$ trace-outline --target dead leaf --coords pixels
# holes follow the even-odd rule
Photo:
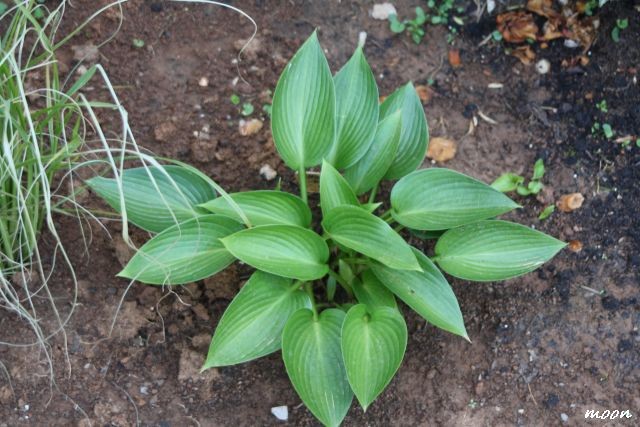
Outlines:
[[[438,162],[444,162],[450,160],[454,158],[456,153],[456,144],[453,140],[445,138],[439,137],[435,137],[430,140],[428,148],[427,157]]]
[[[560,38],[565,37],[561,29],[563,23],[558,19],[548,19],[543,26],[543,33],[541,39],[545,41],[549,41]]]
[[[572,240],[568,242],[568,247],[570,251],[577,253],[581,251],[583,247],[583,245],[581,241],[577,240]]]
[[[252,119],[247,121],[243,120],[240,120],[239,125],[239,133],[243,136],[247,136],[252,135],[258,132],[262,129],[263,125],[262,121],[258,119]]]
[[[552,8],[553,0],[528,0],[526,7],[526,9],[539,15],[552,19],[557,17],[561,14]]]
[[[432,97],[433,91],[429,86],[423,85],[419,85],[415,87],[416,92],[418,95],[423,104],[425,104],[429,102]]]
[[[536,56],[535,52],[531,49],[530,45],[525,45],[516,48],[512,50],[511,55],[519,59],[524,65],[529,65],[535,60]]]
[[[496,19],[497,27],[498,31],[502,34],[504,40],[511,43],[519,43],[524,42],[528,39],[531,39],[535,40],[537,38],[538,28],[533,19],[533,15],[530,13],[522,11],[512,11],[498,15]]]
[[[459,68],[461,65],[460,50],[458,49],[450,49],[448,53],[448,58],[450,65],[454,68]]]
[[[570,193],[572,194],[567,194],[560,197],[556,204],[559,210],[563,212],[568,213],[580,208],[584,201],[584,196],[580,193]]]

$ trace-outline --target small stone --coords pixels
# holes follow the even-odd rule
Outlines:
[[[279,420],[283,421],[287,421],[288,419],[288,407],[286,406],[279,406],[275,407],[271,407],[271,413]]]
[[[263,126],[263,122],[258,119],[252,119],[246,121],[242,119],[239,123],[239,133],[243,136],[249,136],[255,134],[261,130]]]
[[[198,85],[201,87],[208,87],[209,85],[209,81],[207,77],[201,77],[198,82]]]
[[[540,74],[545,74],[549,72],[551,64],[550,63],[547,59],[540,59],[536,64],[536,71]]]
[[[429,86],[425,85],[419,85],[415,87],[416,92],[418,95],[423,104],[425,104],[429,102],[432,97],[433,92],[431,88]]]
[[[397,12],[393,4],[386,2],[387,3],[375,4],[371,12],[371,18],[378,20],[387,20],[391,14],[396,14],[397,16]]]
[[[565,413],[561,413],[560,417],[561,417],[562,422],[567,422],[569,420],[569,416],[566,414]]]
[[[81,64],[81,65],[77,67],[76,72],[77,75],[81,76],[85,74],[88,70],[86,66],[83,64]]]
[[[192,142],[190,147],[194,158],[200,162],[208,162],[216,159],[216,151],[218,144],[218,140],[204,140],[199,138],[198,140]]]
[[[277,176],[278,175],[276,171],[268,164],[266,164],[261,167],[259,172],[260,174],[265,180],[270,181],[274,180]]]

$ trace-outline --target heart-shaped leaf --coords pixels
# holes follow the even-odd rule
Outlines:
[[[439,168],[432,168],[416,171],[400,179],[393,188],[391,194],[392,215],[395,220],[401,224],[415,230],[442,230],[497,216],[520,206],[497,190],[475,179],[451,170]]]
[[[372,72],[363,53],[362,47],[358,47],[350,59],[334,78],[336,94],[336,140],[327,158],[336,169],[343,169],[356,163],[367,151],[372,141],[378,119],[378,89]]]
[[[365,411],[369,405],[386,387],[394,376],[402,361],[405,352],[407,341],[407,328],[403,317],[397,309],[386,307],[370,308],[363,304],[359,304],[350,308],[344,320],[342,331],[342,349],[347,376],[352,389],[360,404]]]
[[[443,270],[453,276],[464,279],[476,281],[491,281],[502,280],[522,275],[534,270],[550,259],[567,244],[548,235],[519,224],[496,220],[485,220],[449,230],[440,237],[435,247],[436,261]]]
[[[385,118],[378,124],[373,141],[369,149],[361,159],[356,164],[345,170],[344,176],[358,196],[372,189],[385,175],[394,160],[400,139],[402,127],[402,111],[397,111]]]
[[[271,126],[275,145],[283,161],[291,168],[297,171],[304,167],[310,167],[318,165],[331,148],[335,139],[335,109],[336,103],[334,83],[329,67],[318,40],[316,32],[314,32],[298,51],[286,67],[279,80],[273,97]]]
[[[345,370],[341,346],[341,330],[345,315],[343,311],[336,309],[323,310],[318,319],[314,319],[313,311],[302,309],[292,315],[285,326],[282,339],[282,355],[288,375],[295,389],[306,406],[324,425],[334,427],[339,426],[349,409],[353,396]]]
[[[124,204],[128,221],[148,231],[156,233],[175,225],[203,214],[196,206],[216,197],[215,192],[207,182],[191,171],[180,166],[168,165],[161,170],[157,167],[143,167],[124,170],[121,175]],[[116,212],[122,212],[120,193],[116,179],[96,177],[87,181],[88,186],[107,202]]]
[[[225,311],[215,331],[203,369],[214,367],[238,364],[258,358],[274,352],[281,348],[281,337],[284,326],[291,315],[302,308],[311,308],[311,302],[308,294],[301,290],[299,285],[294,285],[292,280],[262,272],[257,270],[242,288]]]
[[[323,161],[320,177],[320,203],[323,215],[326,216],[330,210],[338,206],[345,204],[359,206],[359,202],[349,184],[331,164],[326,161]]]
[[[328,268],[327,263],[329,255],[329,250],[324,240],[311,230],[291,225],[264,225],[240,231],[221,240],[229,252],[242,261],[258,269],[280,276],[305,280],[319,279],[327,274]]]
[[[236,259],[226,250],[219,239],[241,230],[242,226],[232,219],[223,216],[213,215],[207,215],[186,221],[165,230],[154,237],[141,247],[118,276],[136,280],[144,283],[173,285],[193,282],[210,276],[225,268]]]
[[[421,272],[394,270],[380,264],[373,263],[370,267],[378,279],[394,294],[425,319],[437,327],[468,339],[462,315],[456,297],[446,279],[433,263],[426,256],[416,249],[412,248],[421,267]]]
[[[397,304],[394,296],[376,277],[371,270],[367,270],[362,273],[361,280],[354,280],[351,285],[358,302],[366,305],[370,308],[385,307],[397,308]]]
[[[298,197],[292,194],[280,191],[262,190],[228,194],[230,198],[236,203],[245,214],[253,226],[280,224],[297,225],[307,229],[311,223],[311,212],[307,205]],[[225,198],[220,197],[199,206],[212,212],[228,216],[241,222],[242,220],[236,211]]]
[[[342,205],[331,210],[321,223],[323,227],[333,240],[342,245],[365,255],[395,269],[408,270],[421,270],[410,247],[386,222],[363,209],[359,207],[347,205]]]
[[[421,102],[412,83],[407,83],[388,96],[380,106],[380,120],[384,119],[397,111],[401,111],[402,117],[402,129],[398,148],[393,162],[385,175],[385,179],[397,179],[411,172],[421,165],[427,150],[428,140],[428,127]]]

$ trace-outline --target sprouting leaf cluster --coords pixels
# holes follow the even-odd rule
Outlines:
[[[120,276],[155,285],[181,285],[216,274],[237,260],[256,269],[229,305],[216,328],[203,369],[239,364],[280,351],[290,380],[306,407],[326,426],[339,426],[355,398],[365,410],[389,383],[403,360],[408,336],[401,301],[433,325],[461,337],[468,338],[458,301],[442,270],[454,277],[478,281],[502,280],[525,274],[540,266],[564,246],[562,242],[530,228],[494,218],[519,206],[499,191],[475,179],[451,170],[434,168],[415,170],[422,164],[428,143],[428,130],[423,108],[411,83],[401,86],[380,104],[378,88],[361,46],[338,72],[333,76],[315,33],[301,47],[283,71],[273,97],[271,126],[276,148],[286,165],[299,174],[300,196],[277,190],[227,193],[205,175],[187,165],[133,168],[114,178],[94,177],[88,184],[115,209],[125,214],[130,222],[154,234],[125,267]],[[409,244],[399,232],[403,228],[423,237],[437,239],[433,255]],[[319,213],[306,191],[307,170],[320,166]],[[382,180],[396,180],[387,202],[376,197]]]
[[[535,162],[531,179],[525,186],[525,177],[509,172],[503,174],[494,181],[491,185],[496,190],[506,193],[515,191],[522,196],[536,195],[541,191],[544,186],[542,180],[544,176],[545,170],[543,159],[539,159]]]
[[[428,0],[426,3],[427,11],[419,6],[415,8],[415,19],[409,19],[399,20],[397,14],[391,14],[388,19],[391,31],[397,34],[408,32],[415,44],[420,44],[425,34],[424,26],[428,24],[435,25],[449,25],[449,41],[454,37],[457,32],[456,27],[448,24],[451,18],[456,25],[463,25],[464,23],[460,17],[452,15],[455,13],[459,14],[464,12],[464,8],[455,6],[455,0],[443,0],[439,1],[433,0]]]

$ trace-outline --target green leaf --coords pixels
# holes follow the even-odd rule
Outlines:
[[[391,14],[390,16],[389,14],[390,29],[392,32],[397,34],[400,33],[404,32],[405,28],[405,24],[399,21],[396,14]]]
[[[243,229],[241,225],[229,218],[217,215],[207,215],[192,219],[169,228],[158,234],[141,247],[118,276],[127,278],[150,284],[165,285],[172,285],[190,283],[210,276],[222,270],[236,259],[224,247],[219,239]]]
[[[508,192],[515,191],[519,185],[524,182],[524,177],[513,173],[505,173],[496,179],[490,186],[501,192]]]
[[[392,164],[385,175],[385,179],[398,179],[416,169],[423,161],[426,153],[428,142],[428,132],[427,123],[421,102],[411,82],[394,91],[380,106],[380,121],[397,111],[401,111],[402,117],[402,128],[398,148]]]
[[[393,188],[391,194],[392,217],[401,224],[415,230],[440,230],[452,228],[479,220],[491,218],[509,211],[519,206],[499,191],[473,178],[451,170],[438,168],[433,168],[416,171],[399,180]]]
[[[384,177],[392,163],[398,149],[402,127],[402,111],[398,111],[384,119],[378,124],[373,142],[364,156],[353,166],[345,170],[344,176],[354,190],[359,195],[371,190]]]
[[[372,142],[378,120],[378,89],[372,72],[363,53],[362,47],[359,46],[344,67],[335,75],[334,80],[336,95],[336,140],[326,159],[336,168],[343,169],[356,163],[368,150]]]
[[[370,267],[378,279],[392,292],[425,319],[434,325],[444,330],[468,339],[462,315],[456,297],[446,279],[430,259],[416,249],[412,248],[423,271],[419,272],[394,270],[380,264],[374,263]]]
[[[302,309],[292,315],[285,326],[282,339],[282,355],[288,375],[296,391],[309,410],[326,426],[336,427],[340,425],[352,402],[353,396],[345,370],[341,346],[341,330],[345,315],[343,311],[336,309],[323,310],[318,319],[314,319],[313,311]]]
[[[329,250],[324,240],[311,230],[291,225],[264,225],[240,231],[221,240],[226,248],[237,258],[243,262],[261,270],[284,277],[306,280],[318,279],[326,275],[328,270],[327,262],[329,255]]]
[[[543,177],[545,172],[545,168],[544,164],[543,159],[539,159],[535,162],[534,167],[534,171],[533,175],[532,180],[541,180]]]
[[[311,308],[311,301],[307,293],[301,290],[299,285],[295,286],[292,280],[262,272],[257,270],[242,288],[238,294],[227,308],[216,328],[203,369],[214,367],[233,365],[249,361],[277,351],[281,348],[281,337],[284,326],[291,315],[301,308]]]
[[[324,217],[335,207],[343,205],[352,205],[359,206],[359,202],[349,184],[331,164],[326,161],[323,161],[320,177],[320,205]]]
[[[296,225],[306,228],[310,227],[312,216],[309,207],[298,197],[289,193],[270,190],[261,190],[229,194],[230,198],[241,208],[253,226],[280,224]],[[212,212],[228,216],[241,222],[242,220],[236,211],[225,198],[220,197],[199,206]]]
[[[164,166],[164,172],[156,167],[126,169],[122,172],[121,176],[127,220],[141,228],[151,232],[159,232],[179,223],[202,215],[195,206],[199,204],[215,198],[216,194],[207,182],[189,170],[179,166]],[[116,212],[122,212],[121,206],[120,193],[116,179],[96,177],[87,181],[88,186],[107,202]]]
[[[620,28],[616,26],[612,29],[611,36],[614,42],[617,43],[620,41]]]
[[[342,329],[342,350],[347,376],[352,389],[364,411],[387,386],[400,366],[406,349],[407,339],[407,327],[404,319],[398,310],[386,307],[370,308],[363,304],[358,304],[350,309],[345,317]]]
[[[275,144],[280,156],[289,167],[296,171],[303,167],[317,166],[332,147],[335,137],[335,91],[333,79],[329,67],[318,40],[316,32],[314,32],[298,51],[286,67],[279,80],[273,97],[272,112],[272,131]]]
[[[333,240],[342,245],[363,254],[392,268],[404,270],[421,270],[408,244],[384,221],[359,207],[344,205],[332,209],[322,222],[323,227]]]
[[[567,244],[545,234],[522,225],[504,221],[486,220],[449,230],[441,236],[435,247],[436,261],[442,269],[453,276],[464,279],[476,281],[491,281],[502,280],[522,275],[534,270],[550,259]]]
[[[540,214],[539,213],[538,219],[540,220],[544,220],[548,218],[555,210],[555,205],[551,204],[551,205],[546,206]]]
[[[397,308],[397,304],[394,296],[376,277],[371,270],[367,270],[362,273],[361,280],[354,280],[352,284],[353,291],[359,303],[364,304],[371,308],[386,307]]]
[[[535,180],[533,180],[528,183],[527,187],[530,193],[533,194],[537,194],[542,190],[543,186],[542,182]]]

